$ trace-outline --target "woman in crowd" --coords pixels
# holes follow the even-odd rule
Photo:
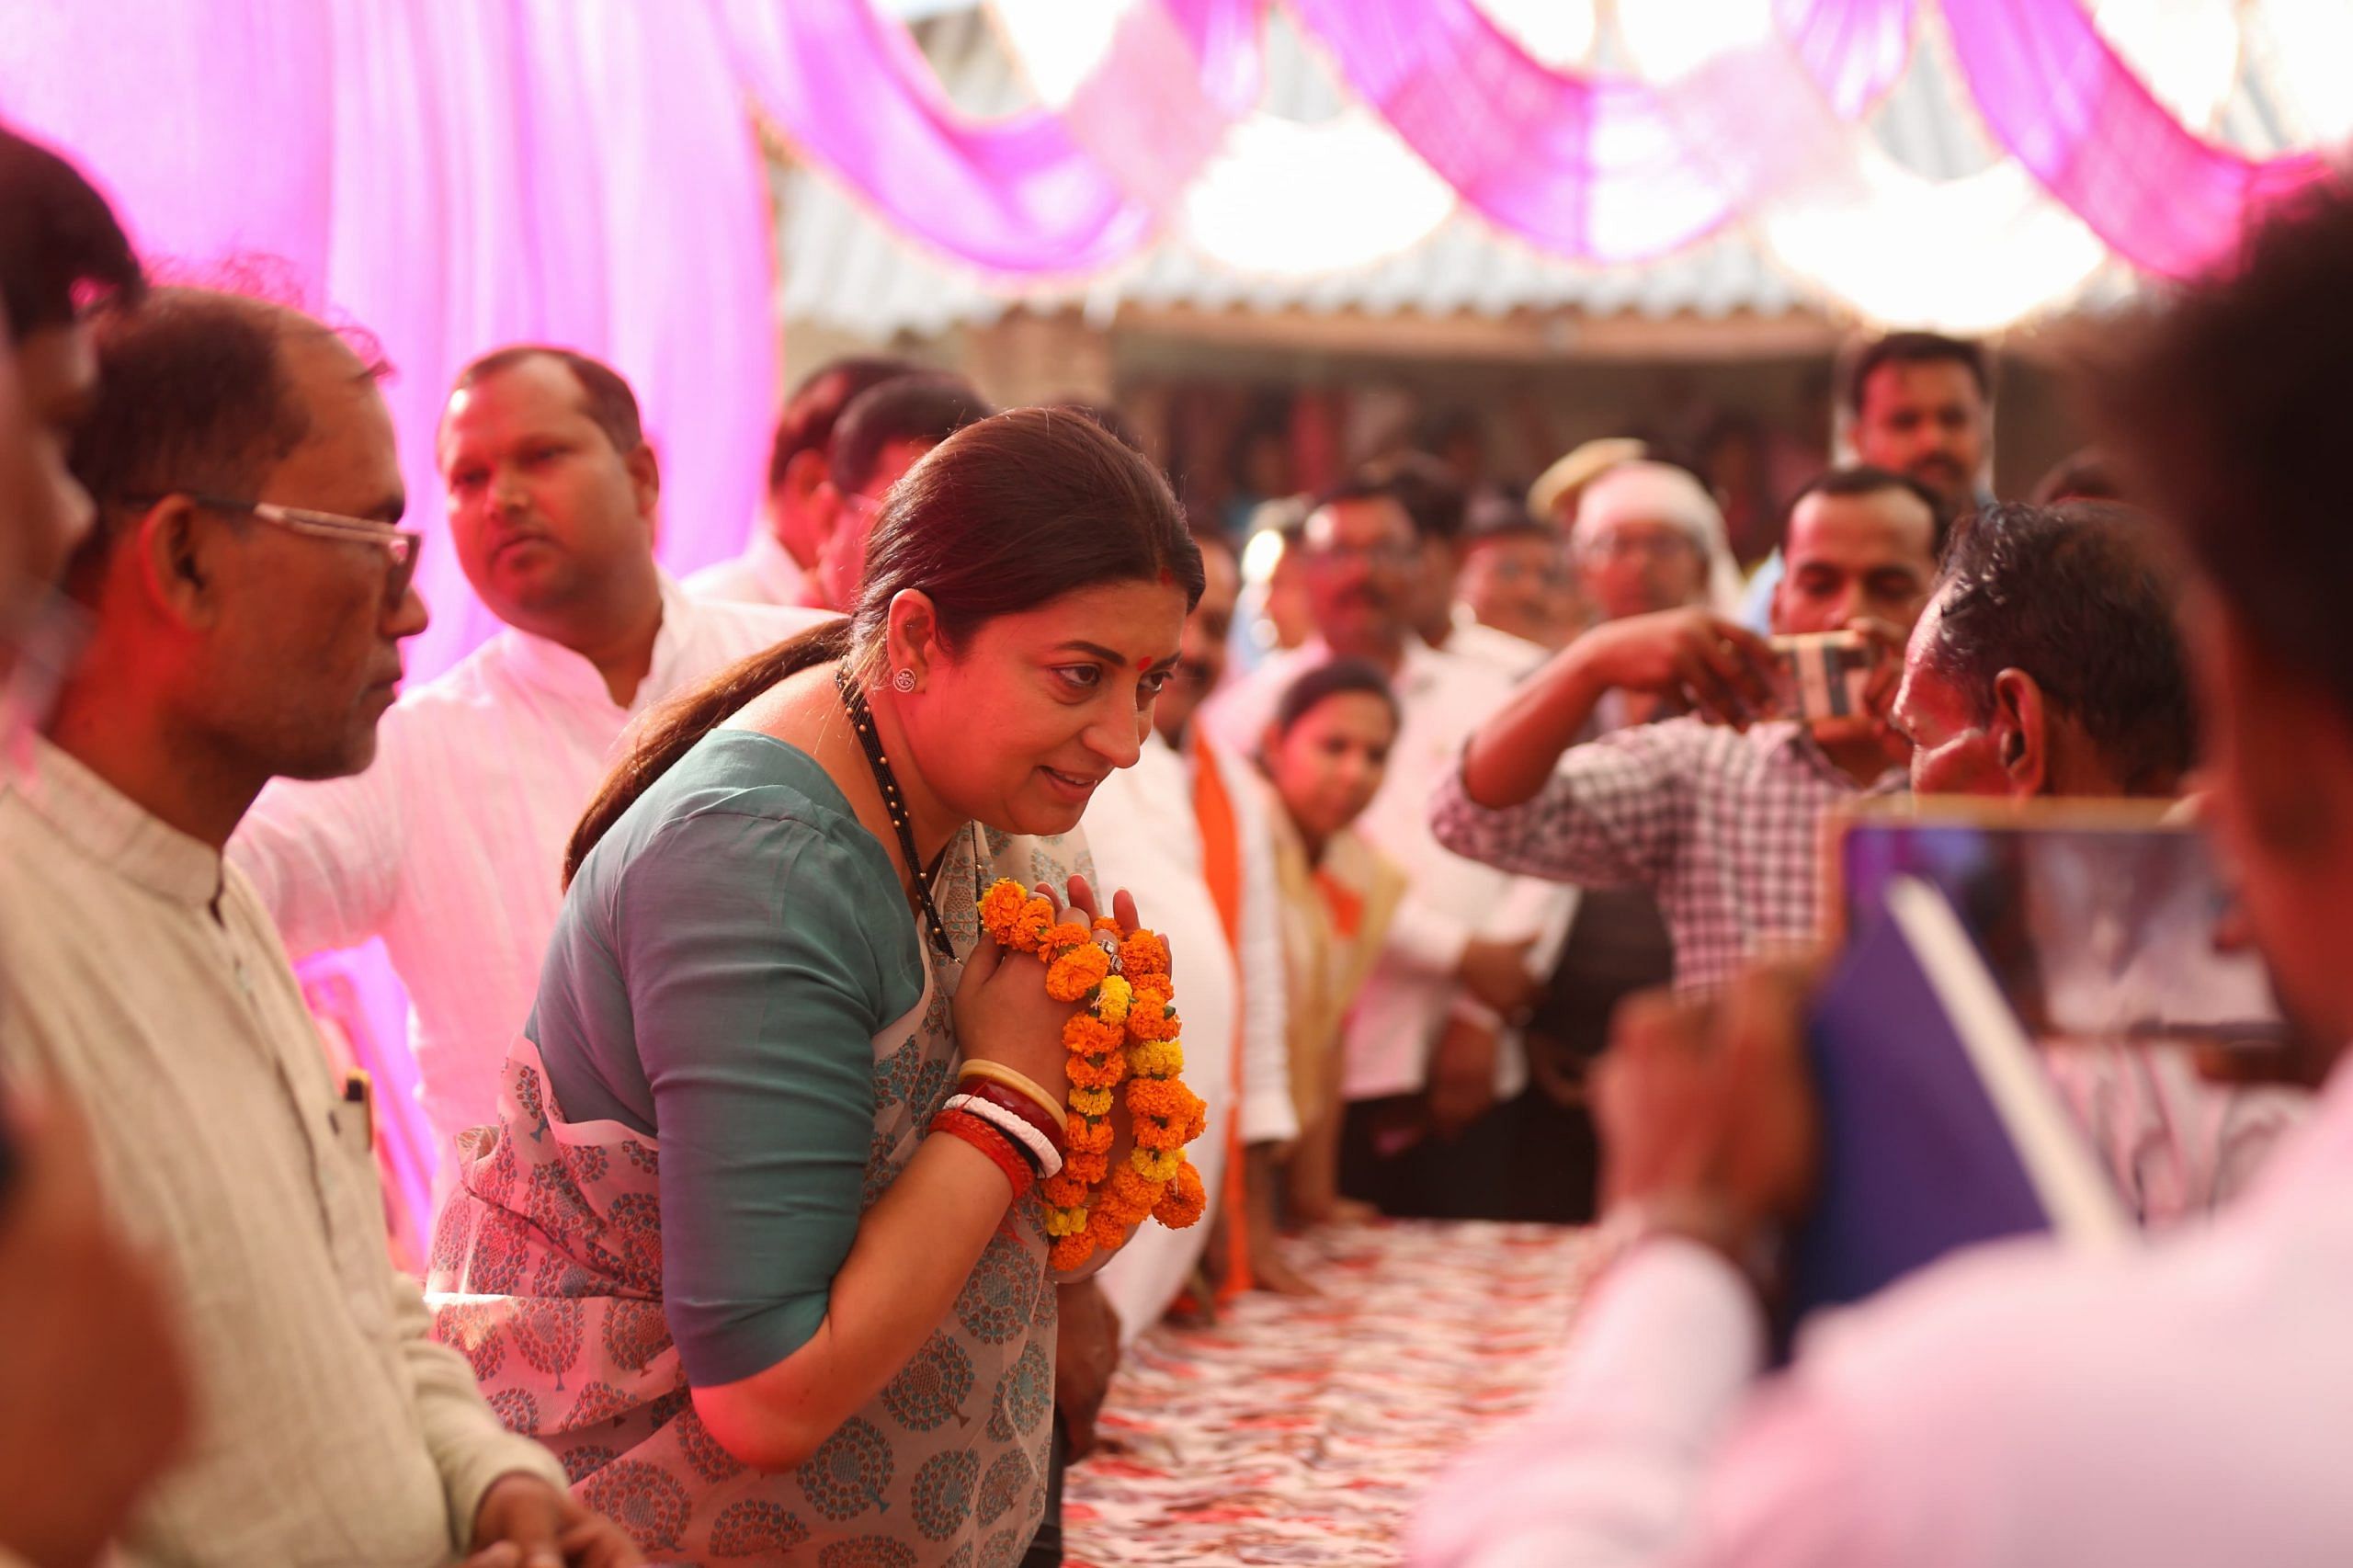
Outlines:
[[[1029,1184],[1051,1162],[1003,1119],[1059,1130],[1067,1091],[1061,1023],[1038,962],[978,937],[975,897],[1000,873],[1062,889],[1085,920],[1095,905],[1063,844],[1100,779],[1134,760],[1203,574],[1180,511],[1153,466],[1080,415],[1031,408],[975,423],[938,447],[890,492],[855,614],[742,663],[654,716],[584,818],[568,852],[569,889],[530,1023],[509,1061],[500,1126],[469,1135],[461,1187],[442,1216],[432,1263],[444,1336],[465,1351],[506,1423],[551,1445],[591,1505],[623,1521],[654,1560],[995,1566],[1019,1561],[1045,1509],[1056,1317],[1042,1218]],[[989,1097],[1003,1117],[940,1114],[957,1093]]]
[[[1261,761],[1268,784],[1284,912],[1291,1084],[1302,1135],[1279,1179],[1271,1167],[1252,1171],[1253,1225],[1272,1228],[1279,1185],[1282,1206],[1295,1222],[1313,1223],[1334,1219],[1344,1206],[1337,1190],[1342,1072],[1341,1026],[1382,946],[1392,914],[1405,886],[1404,874],[1350,827],[1379,790],[1401,721],[1397,702],[1381,670],[1368,661],[1343,659],[1308,669],[1288,689],[1262,743]]]

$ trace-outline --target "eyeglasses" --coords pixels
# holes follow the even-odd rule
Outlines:
[[[366,544],[383,550],[388,561],[386,602],[397,606],[404,597],[415,575],[422,542],[421,534],[380,521],[255,500],[236,499],[202,493],[184,493],[199,506],[221,511],[244,513],[290,532],[343,542]],[[152,506],[165,497],[159,495],[126,497],[129,505]]]
[[[1599,562],[1638,558],[1654,562],[1663,562],[1699,552],[1698,547],[1688,536],[1678,533],[1643,531],[1610,531],[1590,535],[1576,542],[1575,551],[1579,558]]]

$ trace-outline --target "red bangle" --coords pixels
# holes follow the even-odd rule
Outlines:
[[[1066,1156],[1069,1152],[1067,1131],[1061,1119],[1048,1118],[1042,1109],[1027,1096],[989,1080],[973,1078],[963,1081],[957,1085],[958,1092],[997,1107],[1017,1116],[1045,1137],[1057,1154]]]
[[[940,1113],[929,1124],[930,1132],[949,1134],[969,1143],[988,1157],[1007,1177],[1013,1186],[1012,1200],[1017,1202],[1027,1194],[1036,1179],[1035,1171],[1028,1161],[1003,1132],[978,1118],[958,1109]]]

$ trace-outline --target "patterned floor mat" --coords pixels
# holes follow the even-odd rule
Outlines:
[[[1334,1230],[1299,1242],[1290,1258],[1326,1291],[1324,1300],[1298,1301],[1256,1293],[1233,1304],[1214,1327],[1158,1326],[1132,1347],[1113,1386],[1099,1427],[1105,1445],[1069,1472],[1065,1503],[1066,1562],[1076,1568],[1163,1565],[1396,1563],[1414,1507],[1442,1463],[1496,1421],[1524,1409],[1549,1370],[1587,1268],[1591,1233],[1540,1226],[1478,1223],[1387,1223]]]

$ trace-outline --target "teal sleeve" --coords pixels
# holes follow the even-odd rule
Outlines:
[[[855,1239],[874,1122],[872,1038],[920,996],[921,960],[891,864],[863,830],[836,821],[833,835],[804,820],[727,806],[667,821],[621,877],[614,928],[636,1041],[658,1127],[665,1313],[690,1383],[701,1387],[737,1381],[781,1361],[814,1335],[827,1312],[830,1283]]]

